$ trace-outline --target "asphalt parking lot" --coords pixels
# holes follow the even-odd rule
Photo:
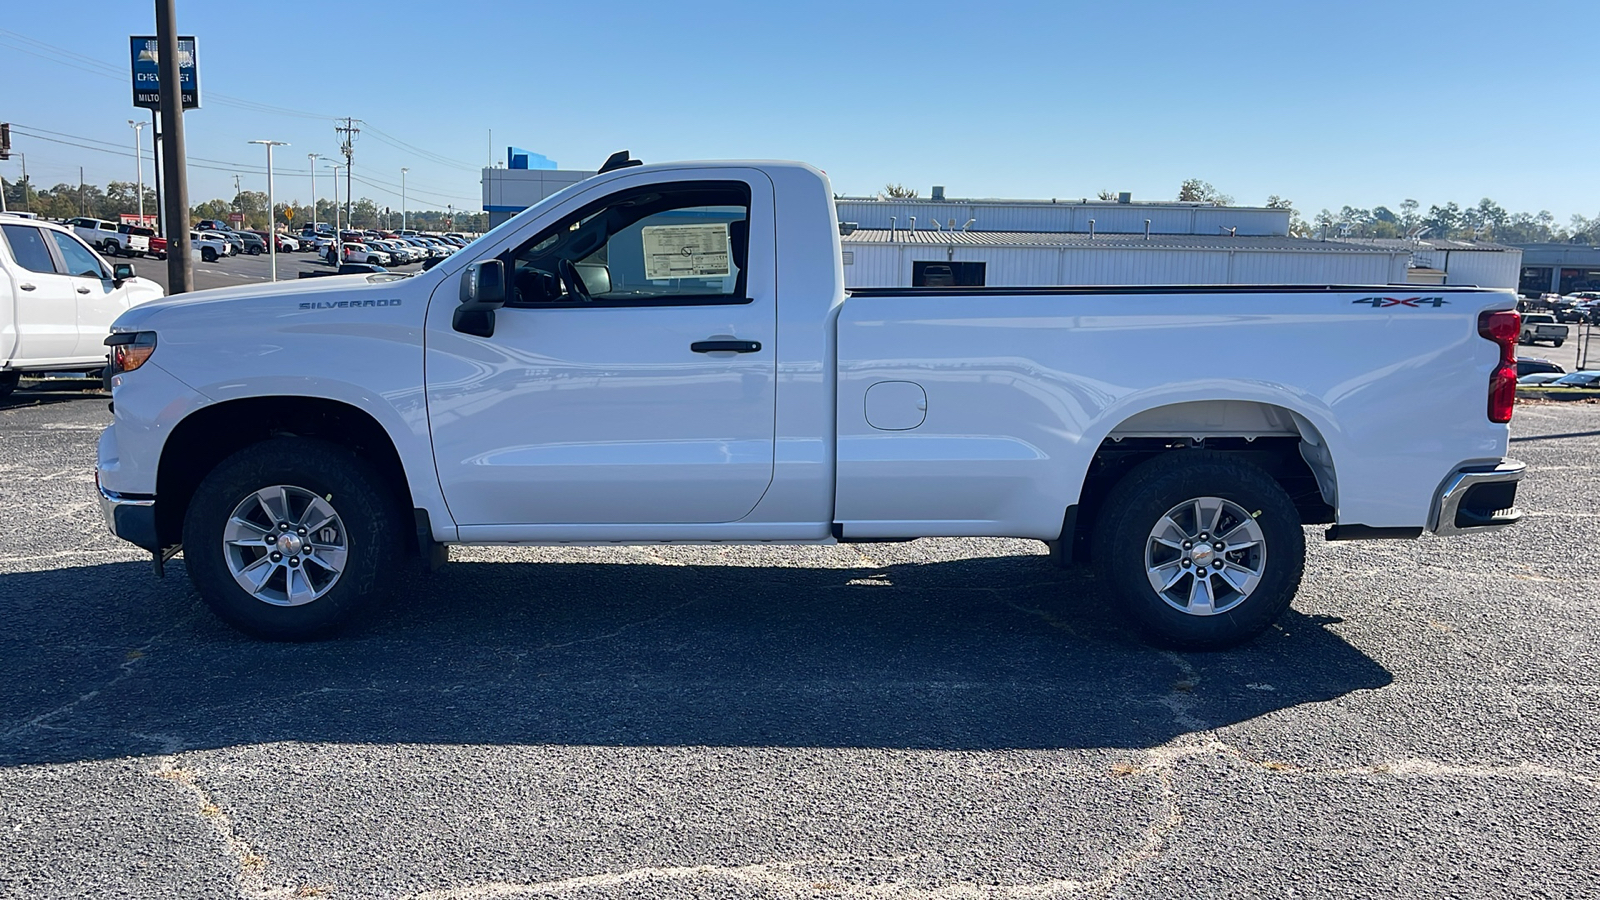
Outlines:
[[[1336,544],[1312,541],[1302,595],[1281,626],[1240,651],[1184,655],[1145,648],[1101,606],[1090,577],[1053,570],[1037,542],[946,539],[839,547],[458,549],[442,573],[412,579],[369,630],[338,641],[303,645],[253,643],[219,624],[200,606],[177,560],[159,582],[139,553],[105,533],[93,499],[93,445],[108,416],[100,393],[28,388],[0,406],[0,672],[0,895],[11,897],[973,897],[1580,897],[1600,893],[1600,554],[1600,405],[1519,406],[1512,453],[1531,464],[1519,498],[1528,519],[1500,536]]]

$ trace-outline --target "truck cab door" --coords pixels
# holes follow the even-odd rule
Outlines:
[[[496,312],[492,336],[480,337],[454,328],[458,278],[450,278],[436,291],[429,309],[426,359],[427,399],[438,474],[448,506],[465,538],[500,539],[513,525],[718,523],[739,520],[756,506],[772,480],[774,461],[776,342],[773,189],[764,172],[719,168],[700,181],[684,170],[643,173],[581,191],[476,259],[498,259],[505,266],[507,304]],[[472,526],[500,526],[473,533]]]
[[[72,356],[85,359],[106,356],[105,341],[111,324],[126,307],[121,290],[115,287],[104,262],[79,239],[66,233],[50,231],[48,235],[55,245],[75,299],[75,348]]]
[[[24,224],[0,225],[11,259],[10,272],[16,292],[16,346],[12,353],[13,362],[22,363],[69,360],[74,357],[78,341],[77,298],[72,279],[63,273],[51,237],[60,233]]]

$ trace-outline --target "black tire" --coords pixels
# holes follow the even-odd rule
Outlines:
[[[16,371],[7,371],[5,372],[0,372],[0,400],[8,397],[15,391],[18,386],[20,377],[20,372]]]
[[[1268,628],[1289,606],[1299,586],[1304,566],[1305,544],[1299,515],[1291,499],[1271,476],[1257,466],[1220,453],[1204,451],[1174,451],[1161,454],[1130,471],[1107,496],[1095,527],[1093,550],[1099,581],[1109,587],[1119,608],[1154,644],[1181,649],[1224,649],[1244,643]],[[1252,515],[1261,532],[1264,549],[1259,582],[1233,607],[1212,615],[1197,615],[1179,610],[1157,593],[1148,576],[1147,548],[1154,544],[1151,535],[1163,517],[1185,503],[1208,497],[1226,500]]]
[[[202,261],[209,263],[217,262],[218,256],[215,250],[209,247],[201,247],[201,255]]]
[[[1564,342],[1563,340],[1555,340],[1553,343],[1553,347],[1558,348],[1562,346]]]
[[[183,528],[184,558],[192,582],[214,614],[242,632],[261,639],[294,641],[324,638],[352,625],[376,608],[404,554],[399,504],[373,468],[349,450],[326,442],[305,438],[278,438],[250,446],[227,458],[203,479],[189,504]],[[223,547],[224,529],[239,504],[254,492],[275,485],[290,485],[327,499],[343,523],[347,558],[342,572],[322,596],[297,606],[274,605],[247,592],[232,576]]]

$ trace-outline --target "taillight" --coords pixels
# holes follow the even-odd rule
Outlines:
[[[1500,359],[1490,375],[1487,410],[1490,421],[1497,423],[1507,423],[1511,421],[1514,408],[1517,377],[1515,350],[1521,327],[1520,314],[1514,310],[1482,312],[1479,317],[1478,328],[1480,336],[1496,343],[1500,351]]]

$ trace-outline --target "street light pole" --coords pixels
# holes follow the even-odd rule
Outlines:
[[[402,179],[402,231],[407,230],[406,197],[406,174],[409,168],[401,167]]]
[[[313,237],[316,233],[317,213],[317,202],[315,184],[315,171],[316,161],[321,158],[319,154],[309,153],[307,155],[310,166],[311,174],[311,208],[310,225],[312,229]]]
[[[343,261],[342,234],[343,229],[340,220],[340,212],[338,194],[338,171],[345,167],[332,163],[327,163],[333,171],[333,189],[334,193],[333,202],[335,215],[334,240],[333,244],[335,255],[333,262],[334,267],[339,266]]]
[[[140,121],[128,120],[128,124],[132,127],[135,133],[136,158],[136,179],[138,202],[138,212],[141,226],[145,225],[143,188],[142,175],[142,148],[141,137],[142,129],[147,123]]]
[[[247,143],[265,145],[267,157],[268,235],[268,245],[272,283],[277,281],[277,240],[274,216],[272,150],[273,146],[288,146],[287,142],[271,140],[252,140]]]

